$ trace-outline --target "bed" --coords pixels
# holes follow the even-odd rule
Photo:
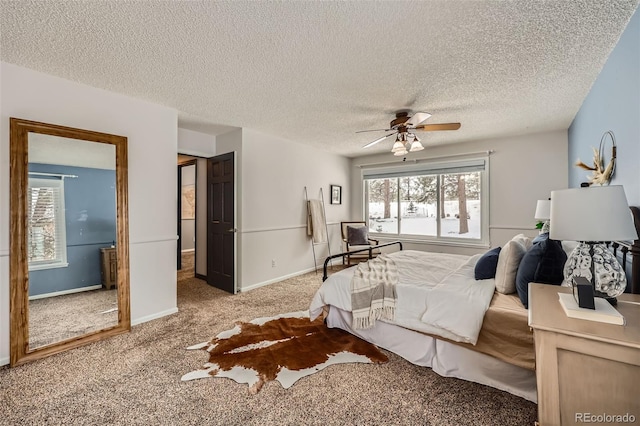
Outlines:
[[[474,268],[481,255],[468,256],[403,250],[401,243],[389,243],[384,246],[398,244],[399,251],[387,254],[398,266],[399,280],[396,286],[397,296],[396,314],[394,320],[377,320],[372,328],[353,329],[350,285],[356,266],[335,273],[327,278],[327,266],[331,259],[325,260],[324,282],[312,299],[309,310],[312,317],[323,315],[328,326],[343,329],[361,338],[399,355],[415,364],[432,368],[434,372],[446,377],[454,377],[490,386],[521,397],[530,401],[537,402],[533,335],[528,326],[528,313],[517,294],[503,294],[493,290],[488,297],[486,309],[481,316],[476,338],[473,333],[448,334],[457,324],[424,324],[422,320],[427,320],[425,310],[428,304],[450,310],[443,315],[453,322],[476,322],[474,317],[466,318],[467,311],[474,311],[481,308],[464,304],[478,295],[454,295],[444,292],[439,303],[428,301],[442,288],[441,284],[462,283],[477,292],[486,293],[495,286],[492,279],[478,281],[485,289],[479,290],[472,284]],[[640,266],[635,267],[640,261],[640,241],[630,242],[614,242],[611,247],[628,275],[627,292],[640,293]],[[636,229],[640,228],[640,209],[632,207]],[[453,307],[444,307],[446,297],[453,297]],[[424,266],[419,271],[411,264]]]

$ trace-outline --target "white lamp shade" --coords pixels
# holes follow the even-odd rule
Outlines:
[[[550,217],[551,205],[551,200],[538,200],[537,202],[535,214],[534,219],[539,220],[549,220],[551,216]]]
[[[405,144],[402,142],[398,140],[397,140],[392,147],[392,148],[391,152],[395,153],[401,151],[405,151],[406,154],[406,151]]]
[[[424,148],[419,140],[415,140],[415,141],[411,143],[410,152],[414,152],[419,151],[424,149]]]
[[[588,242],[626,240],[634,240],[638,238],[626,197],[622,186],[595,186],[597,187],[579,188],[551,191],[550,238],[556,240],[583,241]]]

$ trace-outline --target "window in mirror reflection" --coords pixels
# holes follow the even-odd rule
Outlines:
[[[67,267],[66,238],[64,210],[64,180],[60,179],[29,178],[27,201],[27,225],[29,270],[45,269],[55,267]]]

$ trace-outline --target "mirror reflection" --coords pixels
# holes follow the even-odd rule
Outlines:
[[[26,195],[27,211],[26,225],[29,286],[28,303],[28,343],[30,350],[118,325],[116,234],[116,154],[114,145],[28,132],[28,190]]]

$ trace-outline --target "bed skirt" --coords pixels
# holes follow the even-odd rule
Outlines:
[[[380,347],[395,353],[414,364],[431,368],[436,373],[445,377],[453,377],[489,386],[512,394],[533,402],[537,402],[536,380],[535,371],[516,366],[485,354],[402,327],[379,321],[374,328],[353,330],[351,326],[351,313],[331,306],[326,321],[327,325],[332,328],[340,328]]]

